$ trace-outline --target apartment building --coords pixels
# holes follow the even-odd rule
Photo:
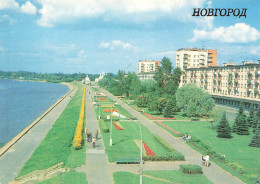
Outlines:
[[[154,76],[160,66],[160,61],[152,61],[147,60],[143,61],[139,61],[138,64],[138,76],[140,79],[141,80],[149,79],[153,79]]]
[[[178,49],[176,55],[176,67],[178,67],[182,69],[183,70],[190,68],[206,66],[215,66],[217,62],[217,50],[209,49],[191,48],[180,48],[182,49]]]
[[[251,102],[256,105],[260,105],[260,89],[259,85],[260,81],[260,63],[255,63],[243,62],[243,65],[237,65],[233,63],[227,63],[222,66],[214,66],[195,68],[187,68],[181,78],[180,87],[188,83],[194,83],[198,86],[202,88],[206,91],[210,93],[213,98],[217,102],[230,105],[238,105],[242,101],[246,102],[246,106],[249,106]]]

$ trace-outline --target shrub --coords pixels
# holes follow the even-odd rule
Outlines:
[[[170,160],[185,160],[184,156],[179,152],[178,152],[170,145],[164,140],[160,137],[156,135],[154,137],[155,140],[169,152],[169,156],[166,158],[161,158],[165,161]]]
[[[105,133],[109,132],[109,130],[104,120],[102,119],[98,121],[100,122],[99,123],[103,132]]]
[[[202,171],[202,167],[201,167],[197,165],[180,165],[180,169],[182,173],[183,172],[185,174],[200,174],[204,173]]]
[[[137,120],[137,117],[132,116],[128,119],[134,120]]]
[[[182,155],[171,155],[167,156],[143,156],[143,160],[146,161],[182,161],[184,160],[184,156]]]
[[[85,87],[84,90],[82,98],[82,104],[80,113],[80,117],[77,125],[75,134],[73,142],[73,147],[77,150],[81,148],[82,147],[83,137],[82,133],[83,131],[84,114],[86,113],[84,113],[85,107]]]
[[[246,173],[244,168],[242,166],[235,162],[231,162],[227,163],[227,165],[238,172],[242,174],[245,174]]]

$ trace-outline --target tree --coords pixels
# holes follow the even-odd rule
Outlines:
[[[250,141],[249,146],[254,147],[260,148],[260,122],[257,126],[257,128],[255,132],[255,134],[252,138],[251,143]]]
[[[238,125],[236,129],[236,133],[239,135],[249,135],[247,120],[246,116],[243,111],[242,114],[238,117],[237,122],[238,120]]]
[[[215,105],[213,100],[209,94],[210,93],[205,92],[194,84],[193,83],[189,83],[182,87],[177,90],[176,95],[177,104],[178,108],[182,109],[189,117],[194,116],[196,117],[209,116],[210,113]]]
[[[175,94],[180,82],[180,79],[182,72],[180,68],[175,68],[174,70],[171,62],[169,58],[165,57],[164,57],[161,62],[161,66],[160,67],[156,73],[154,77],[155,80],[157,85],[156,88],[156,89],[160,95],[165,93],[168,94],[173,95]]]
[[[253,131],[255,134],[257,127],[257,125],[260,124],[260,105],[259,105],[256,112],[255,113],[252,125]]]
[[[138,77],[135,73],[131,72],[128,72],[126,79],[125,78],[126,84],[126,97],[132,96],[130,97],[135,97],[139,94],[140,94],[141,87],[141,83]]]
[[[250,112],[247,120],[249,128],[250,126],[251,128],[254,120],[254,107],[252,103],[250,106]]]
[[[231,127],[230,127],[226,117],[226,112],[224,112],[220,121],[219,122],[218,126],[217,127],[217,133],[218,133],[217,137],[224,138],[229,138],[233,137],[231,135]]]
[[[173,102],[175,101],[171,99],[169,100],[168,100],[164,109],[163,110],[163,116],[166,117],[172,117],[172,114],[175,110],[176,112],[176,102]]]
[[[239,127],[241,122],[240,122],[242,114],[244,114],[243,105],[244,106],[243,102],[240,103],[240,104],[238,113],[232,128],[233,130],[233,132],[237,132],[237,128]],[[246,115],[242,115],[244,116]]]
[[[149,110],[156,111],[157,111],[161,114],[166,105],[167,101],[167,99],[162,97],[160,97],[158,98],[151,103],[150,102]]]

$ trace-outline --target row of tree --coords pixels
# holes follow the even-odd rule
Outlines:
[[[123,71],[119,71],[117,75],[109,74],[104,77],[99,83],[99,85],[105,88],[109,91],[115,95],[125,95],[127,98],[134,99],[137,106],[143,108],[147,108],[151,111],[154,111],[167,117],[171,117],[173,113],[181,109],[189,116],[195,116],[199,117],[204,116],[209,116],[210,112],[214,106],[214,101],[207,92],[205,92],[194,84],[189,84],[179,89],[180,78],[182,74],[181,68],[173,68],[172,64],[169,58],[164,57],[161,62],[161,65],[155,75],[153,80],[146,80],[140,81],[138,77],[135,73],[128,72],[127,74]]]
[[[23,71],[15,72],[8,72],[0,71],[0,79],[16,79],[40,81],[55,82],[65,82],[80,81],[87,76],[86,75],[85,73],[64,74],[62,73],[40,73]],[[91,81],[92,81],[99,76],[95,74],[90,74],[88,75]]]
[[[255,134],[252,138],[251,143],[250,141],[249,146],[256,147],[260,147],[260,105],[257,110],[256,112],[254,108],[251,104],[249,116],[247,117],[244,112],[243,107],[243,103],[241,103],[239,109],[238,113],[232,128],[231,127],[228,122],[226,117],[226,113],[224,112],[218,124],[217,129],[218,137],[223,138],[232,138],[231,132],[238,134],[236,135],[249,135],[250,133],[249,132],[251,128],[252,130]]]

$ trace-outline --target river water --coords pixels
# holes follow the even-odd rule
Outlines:
[[[1,79],[0,82],[0,147],[8,142],[48,109],[52,105],[59,99],[69,91],[69,88],[65,85],[54,83],[35,82],[25,81],[17,81],[13,80]]]

